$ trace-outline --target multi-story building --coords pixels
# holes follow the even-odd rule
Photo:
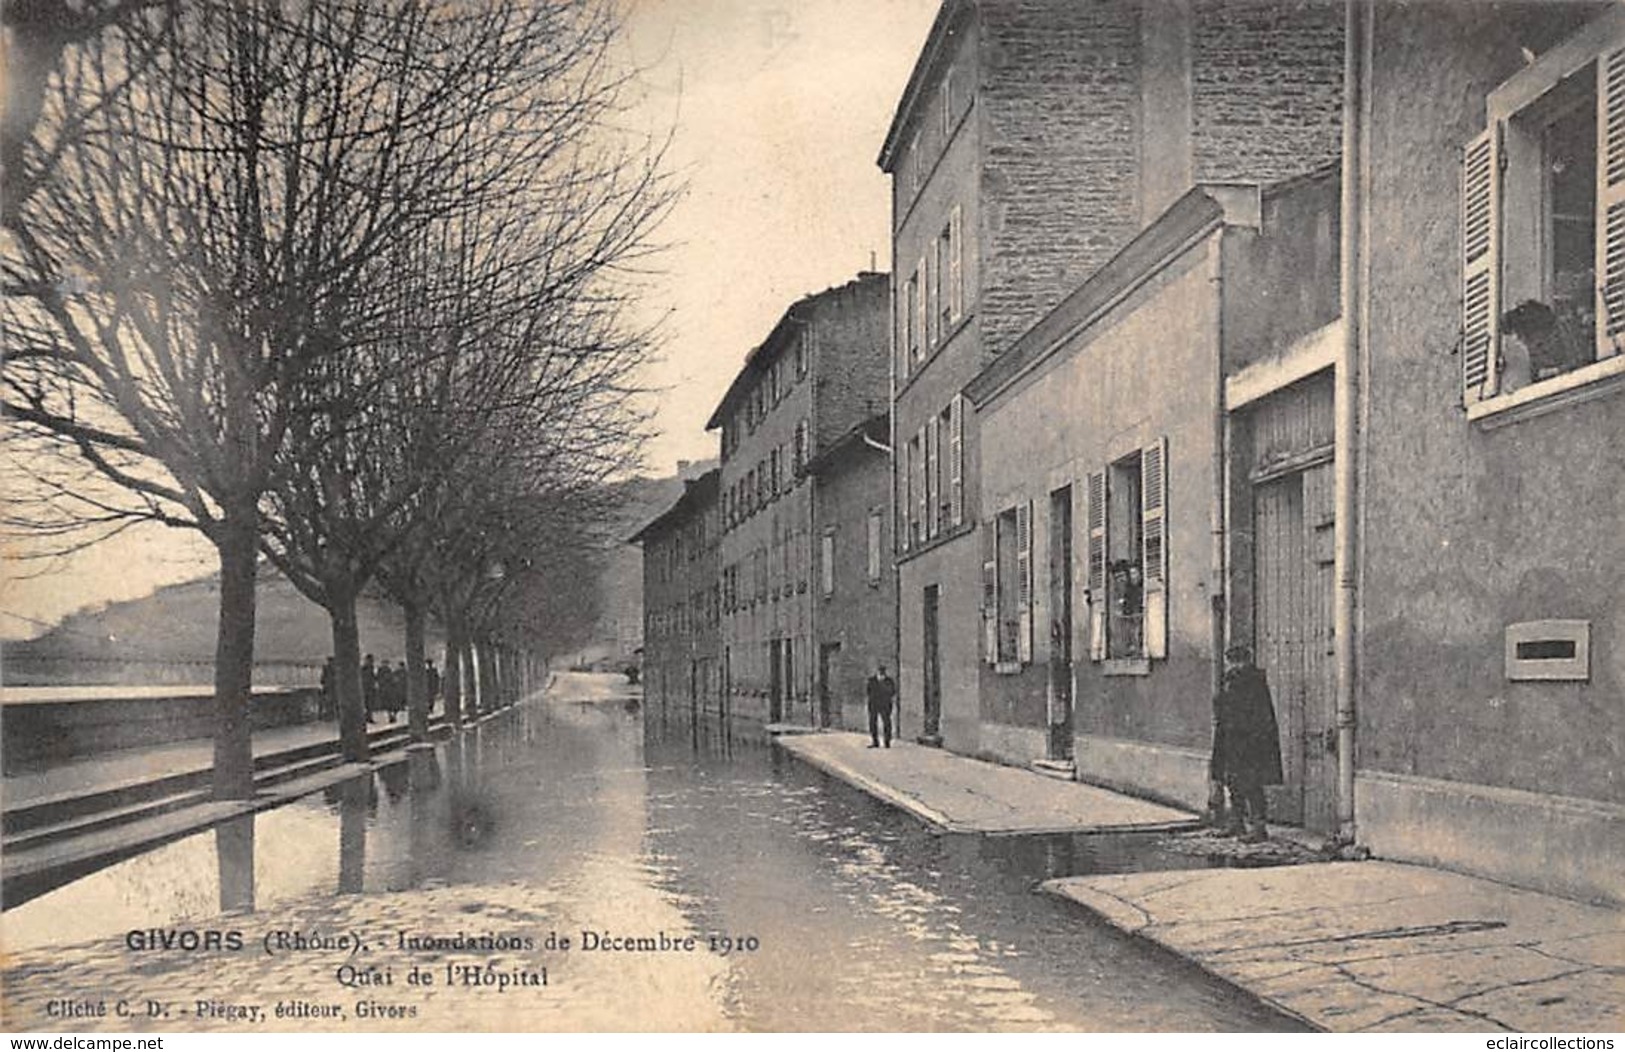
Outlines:
[[[751,352],[706,426],[721,431],[720,509],[721,519],[722,670],[730,711],[752,720],[816,723],[813,574],[814,501],[805,466],[824,449],[886,407],[888,276],[866,272],[844,285],[803,298],[787,310],[764,341]]]
[[[888,416],[880,412],[824,445],[806,467],[813,480],[813,536],[818,546],[815,558],[817,581],[813,602],[813,624],[817,666],[815,674],[817,724],[857,730],[867,728],[865,679],[881,664],[896,675],[896,589],[891,554],[891,477]]]
[[[977,423],[960,393],[967,384],[1197,181],[1273,180],[1308,170],[1337,155],[1342,15],[1337,5],[1201,0],[1111,0],[1083,5],[1066,0],[945,0],[909,79],[878,161],[892,179],[894,284],[893,427],[899,603],[899,663],[905,729],[960,751],[978,752],[988,724],[981,681],[984,592],[982,546],[975,534],[982,514]]]
[[[674,503],[629,539],[642,546],[644,639],[642,669],[646,711],[659,717],[695,720],[723,711],[722,678],[719,664],[721,629],[719,468],[713,468],[693,479],[684,479],[684,490]]]
[[[1360,266],[1352,310],[1360,321],[1350,348],[1358,429],[1351,433],[1359,527],[1350,566],[1357,611],[1349,733],[1355,738],[1352,815],[1357,838],[1378,853],[1482,872],[1519,884],[1625,903],[1625,530],[1625,130],[1625,9],[1616,4],[1565,3],[1475,6],[1364,4],[1355,25],[1372,60],[1356,82],[1366,105],[1355,199],[1370,221],[1350,247]]]

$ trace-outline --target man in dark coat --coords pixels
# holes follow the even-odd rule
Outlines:
[[[374,714],[378,707],[379,675],[372,654],[366,654],[360,669],[360,677],[366,722],[373,722]]]
[[[1239,645],[1226,650],[1226,668],[1220,693],[1214,698],[1215,732],[1209,779],[1223,786],[1229,793],[1229,830],[1256,842],[1266,838],[1264,786],[1283,782],[1278,726],[1265,673],[1254,664],[1250,648]]]
[[[870,748],[881,747],[880,726],[884,727],[884,747],[890,748],[893,730],[892,712],[897,695],[896,685],[887,673],[886,667],[882,664],[876,666],[876,672],[866,682],[869,728],[871,736]]]

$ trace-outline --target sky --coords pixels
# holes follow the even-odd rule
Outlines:
[[[889,200],[886,178],[874,164],[893,112],[937,9],[938,0],[619,0],[625,12],[624,59],[637,69],[623,119],[629,131],[669,141],[667,165],[687,188],[658,235],[665,248],[656,261],[642,310],[662,324],[663,356],[646,371],[645,382],[660,393],[644,471],[669,476],[680,461],[715,457],[718,436],[703,426],[751,348],[764,339],[787,306],[807,294],[847,282],[860,270],[889,267]],[[76,609],[144,596],[159,586],[208,574],[217,567],[211,547],[191,532],[145,525],[69,558],[18,560],[18,545],[8,543],[0,564],[0,639],[28,638]]]

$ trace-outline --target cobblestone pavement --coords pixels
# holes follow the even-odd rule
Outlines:
[[[1335,1031],[1458,1031],[1509,1030],[1536,1032],[1618,1031],[1625,1027],[1625,912],[1570,901],[1439,870],[1382,861],[1252,869],[1229,869],[1078,877],[1049,881],[1044,889],[1082,904],[1118,928],[1156,942],[1319,1027]]]

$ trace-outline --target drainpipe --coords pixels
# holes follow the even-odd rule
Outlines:
[[[1338,763],[1337,826],[1333,841],[1342,848],[1354,845],[1356,836],[1354,799],[1356,728],[1356,620],[1358,588],[1356,536],[1359,386],[1358,366],[1364,341],[1361,307],[1364,301],[1365,207],[1368,167],[1365,146],[1373,12],[1372,0],[1346,0],[1340,247],[1340,310],[1345,333],[1335,366],[1335,451],[1334,472],[1336,593],[1334,611],[1334,634],[1336,669],[1336,739]]]
[[[1213,359],[1212,385],[1213,413],[1212,491],[1210,507],[1211,546],[1210,593],[1210,696],[1216,697],[1222,687],[1225,664],[1228,577],[1226,567],[1227,493],[1229,455],[1228,440],[1229,432],[1225,388],[1225,357],[1223,268],[1222,257],[1225,234],[1220,232],[1210,266],[1209,285],[1215,301],[1217,322]],[[1214,787],[1209,785],[1209,805],[1216,803]],[[1215,712],[1211,717],[1212,727],[1216,731],[1217,717]]]

